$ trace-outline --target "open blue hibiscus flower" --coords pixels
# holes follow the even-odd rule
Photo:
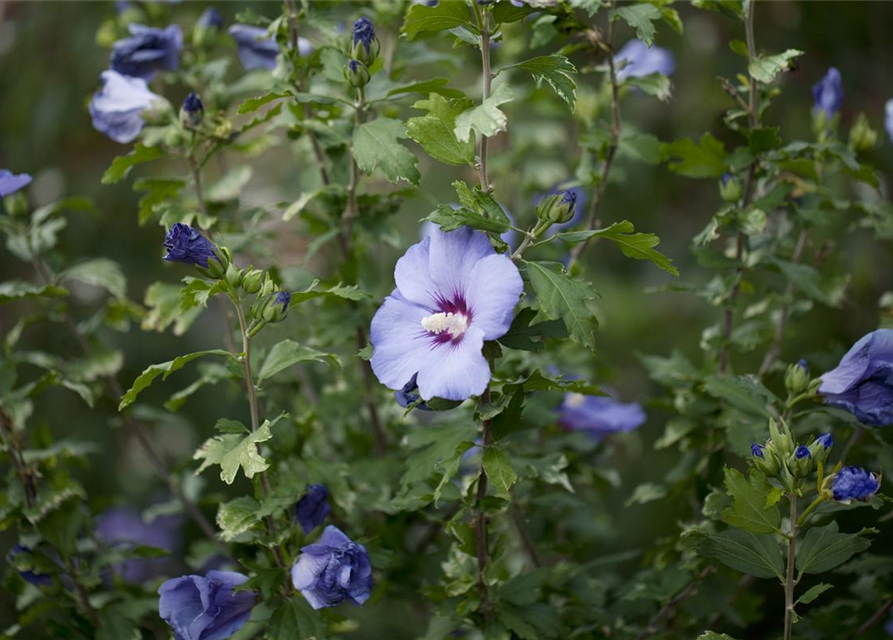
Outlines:
[[[390,389],[399,390],[415,375],[422,400],[438,397],[452,400],[462,400],[483,393],[491,377],[489,365],[482,353],[483,340],[494,340],[504,335],[510,327],[514,308],[523,290],[523,283],[517,268],[508,256],[496,253],[485,234],[465,228],[448,233],[438,230],[418,244],[411,246],[395,267],[396,288],[375,315],[371,327],[371,340],[374,350],[371,365],[378,379]]]

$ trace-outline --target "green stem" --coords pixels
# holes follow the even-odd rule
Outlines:
[[[799,526],[797,512],[797,495],[789,492],[788,497],[790,505],[790,521],[791,525],[790,536],[788,539],[788,547],[787,568],[785,584],[785,606],[784,629],[784,640],[791,640],[792,633],[794,606],[795,572],[796,541]]]
[[[824,501],[823,497],[820,494],[803,512],[800,516],[797,523],[798,527],[802,527],[806,522],[809,515]]]

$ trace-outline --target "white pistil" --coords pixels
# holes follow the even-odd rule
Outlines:
[[[447,313],[442,312],[433,314],[422,319],[421,324],[426,331],[436,334],[444,332],[450,333],[453,338],[457,338],[464,334],[468,326],[468,321],[465,315],[451,312]]]
[[[577,408],[583,405],[585,401],[586,397],[579,393],[569,393],[566,398],[565,403],[568,407],[573,408]]]

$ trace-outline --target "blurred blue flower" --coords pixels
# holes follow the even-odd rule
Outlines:
[[[368,553],[363,545],[353,542],[337,527],[328,525],[317,543],[303,547],[300,555],[291,572],[293,584],[304,596],[314,610],[334,606],[346,601],[361,605],[369,598],[372,586],[371,566]]]
[[[846,353],[837,367],[821,376],[821,382],[818,392],[825,397],[828,404],[848,410],[862,423],[873,426],[883,426],[893,423],[893,329],[879,329],[864,336]]]
[[[820,81],[813,85],[813,89],[814,104],[813,111],[817,116],[819,112],[824,112],[826,119],[829,119],[838,113],[841,107],[843,98],[842,78],[838,68],[831,67],[826,74]]]
[[[877,475],[859,467],[853,466],[845,466],[834,476],[832,487],[833,497],[835,501],[848,503],[852,501],[868,501],[876,494],[880,487],[880,483]]]
[[[234,587],[247,581],[248,577],[238,572],[222,571],[208,571],[206,576],[190,575],[165,581],[159,588],[159,614],[172,629],[176,640],[225,640],[241,629],[248,621],[256,601],[256,594],[251,591],[233,591]]]
[[[51,585],[54,581],[50,575],[37,572],[30,569],[18,571],[19,575],[27,582],[38,587]],[[33,551],[29,548],[25,546],[16,544],[7,555],[7,560],[11,565],[16,556],[23,555],[34,556]]]
[[[149,109],[155,102],[165,100],[149,90],[146,81],[140,78],[126,76],[110,69],[101,73],[103,88],[93,96],[89,105],[89,110],[94,128],[115,141],[124,144],[131,142],[139,135],[144,125],[143,112]]]
[[[489,365],[482,352],[483,342],[501,337],[510,327],[514,308],[523,291],[523,283],[518,269],[507,255],[496,253],[485,234],[464,227],[448,233],[438,229],[419,243],[411,246],[397,262],[395,269],[396,288],[376,313],[371,324],[371,341],[374,351],[370,364],[379,380],[391,390],[400,390],[416,373],[420,396],[425,400],[438,397],[450,400],[462,400],[483,393],[491,377]]]
[[[295,516],[306,534],[324,522],[330,511],[330,506],[327,500],[329,494],[325,486],[321,484],[307,485],[306,492],[297,503],[295,509]]]
[[[28,174],[13,174],[12,171],[0,169],[0,197],[5,197],[14,194],[32,182],[32,177]]]
[[[181,223],[175,223],[167,233],[163,245],[168,250],[163,260],[178,262],[208,268],[208,261],[211,257],[219,261],[216,255],[216,246],[208,240],[197,230],[188,225]]]
[[[637,403],[622,403],[609,396],[588,396],[577,393],[567,393],[559,410],[559,425],[566,429],[585,432],[596,438],[608,434],[628,432],[638,428],[647,418],[641,406]]]
[[[414,374],[406,384],[401,389],[394,392],[394,396],[399,406],[406,408],[415,403],[420,401],[421,398],[418,391],[417,378],[417,374]],[[426,403],[422,402],[414,407],[423,411],[431,411]]]
[[[245,70],[264,69],[273,70],[276,66],[276,59],[279,52],[279,47],[274,38],[268,36],[268,30],[260,27],[238,24],[234,24],[229,28],[228,33],[236,42],[240,59]],[[313,52],[313,47],[307,39],[300,37],[298,41],[298,50],[300,55],[305,56]]]
[[[103,512],[96,519],[96,537],[108,545],[127,549],[142,546],[153,547],[173,553],[180,549],[182,519],[174,516],[161,516],[147,523],[143,519],[139,511],[129,507],[114,507]],[[127,560],[115,566],[114,570],[126,583],[137,584],[164,571],[169,564],[164,558]]]
[[[893,98],[885,103],[885,117],[884,122],[886,131],[889,139],[893,142]]]
[[[151,80],[158,71],[165,70],[172,71],[178,69],[183,43],[183,35],[179,26],[171,25],[163,29],[159,29],[131,23],[128,27],[131,37],[115,42],[112,47],[110,66],[112,70],[127,76]]]
[[[217,9],[213,7],[208,7],[200,16],[196,24],[203,29],[207,29],[211,28],[216,29],[221,29],[224,25],[224,21],[222,16]]]
[[[667,49],[656,46],[650,47],[640,40],[634,39],[627,42],[614,56],[615,65],[620,67],[616,73],[617,79],[621,82],[627,78],[634,77],[641,77],[657,73],[669,76],[675,72],[675,60],[673,54]]]

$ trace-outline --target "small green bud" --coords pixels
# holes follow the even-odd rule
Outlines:
[[[265,274],[264,271],[257,269],[250,269],[243,277],[241,283],[242,288],[246,293],[253,294],[258,292],[262,285]]]
[[[828,459],[833,443],[833,438],[830,433],[826,433],[819,436],[814,442],[809,445],[809,449],[816,462],[824,463]]]
[[[803,358],[800,361],[789,366],[785,374],[785,385],[790,395],[795,396],[801,394],[808,388],[810,381],[810,373],[808,364]]]
[[[179,113],[180,125],[187,130],[193,130],[197,129],[201,126],[204,116],[204,109],[203,104],[199,96],[193,92],[190,92],[184,101]]]
[[[210,279],[219,280],[225,277],[232,262],[232,256],[231,252],[227,247],[213,247],[214,254],[218,260],[210,259],[207,260],[207,268],[199,266],[195,267],[201,274]]]
[[[251,310],[251,315],[260,321],[271,323],[280,322],[286,318],[291,300],[291,294],[284,291],[280,291],[261,298],[256,301]]]
[[[242,274],[241,270],[237,268],[230,262],[225,273],[225,278],[227,282],[231,287],[235,289],[239,287],[241,283],[242,278]]]
[[[732,174],[727,172],[722,175],[719,186],[720,194],[722,199],[727,202],[736,202],[742,197],[742,188],[740,180]]]
[[[756,468],[769,477],[774,477],[780,472],[780,465],[776,454],[774,450],[771,446],[763,446],[755,443],[751,445],[752,460]]]
[[[369,81],[371,76],[368,68],[363,62],[353,59],[348,62],[344,70],[345,78],[352,87],[357,88],[363,88]]]
[[[575,191],[569,190],[565,190],[546,197],[541,201],[537,208],[536,213],[539,219],[557,224],[567,222],[572,219],[576,211],[576,203],[577,195]]]
[[[208,8],[201,15],[195,25],[192,38],[195,46],[199,48],[210,47],[214,42],[218,34],[224,25],[223,19],[219,12],[214,8]]]
[[[803,445],[799,445],[789,459],[788,465],[794,475],[800,478],[804,478],[810,475],[813,470],[814,461],[810,449]]]
[[[367,65],[371,65],[376,59],[380,50],[380,44],[375,34],[373,23],[367,18],[361,17],[354,23],[351,35],[351,40],[350,57]]]
[[[10,216],[26,217],[29,211],[28,202],[26,196],[21,192],[17,192],[3,198],[3,204],[6,211]]]
[[[782,456],[790,456],[794,451],[794,441],[786,424],[782,421],[780,430],[778,425],[774,419],[770,418],[769,420],[770,438],[771,442],[774,446],[775,450]]]
[[[879,135],[870,127],[869,122],[864,113],[859,113],[850,131],[849,138],[849,146],[856,151],[864,151],[869,150],[875,146]]]
[[[275,290],[275,284],[267,273],[263,281],[259,294],[259,296],[264,297],[271,295]]]

